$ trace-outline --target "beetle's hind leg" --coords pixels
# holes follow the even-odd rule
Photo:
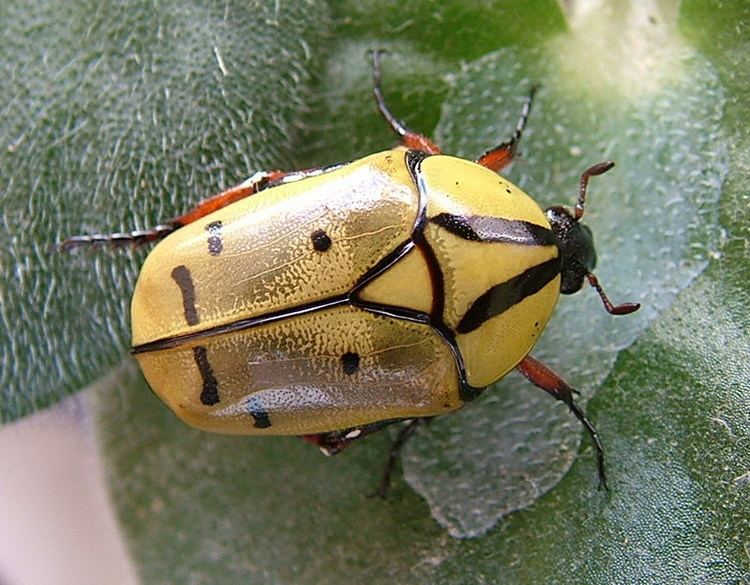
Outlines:
[[[205,199],[200,202],[188,212],[153,228],[123,233],[80,235],[70,237],[57,244],[57,250],[68,251],[82,247],[95,247],[100,246],[121,247],[127,245],[135,247],[154,242],[159,241],[177,229],[193,222],[213,212],[254,194],[268,187],[287,182],[291,182],[321,173],[330,169],[309,169],[295,172],[275,171],[259,171],[242,183]]]
[[[384,51],[380,49],[375,49],[370,52],[372,58],[373,78],[373,91],[378,109],[381,114],[391,128],[400,138],[402,146],[407,148],[421,151],[430,154],[442,154],[441,149],[431,140],[427,137],[408,128],[392,114],[386,103],[381,87],[381,63],[380,58]]]
[[[378,487],[369,497],[377,497],[385,499],[390,486],[392,473],[396,463],[400,457],[401,451],[405,443],[411,438],[421,425],[432,420],[429,418],[416,418],[408,420],[400,430],[396,438],[392,444],[384,467]]]
[[[523,105],[522,110],[513,133],[509,139],[490,150],[489,150],[476,160],[477,163],[490,169],[498,172],[510,164],[515,156],[529,116],[532,103],[539,86],[533,86]]]
[[[544,390],[559,400],[563,401],[584,427],[589,435],[596,450],[599,484],[601,488],[607,489],[604,456],[604,450],[596,429],[573,399],[573,394],[578,394],[564,380],[542,363],[527,355],[517,366],[518,371],[536,386]]]
[[[135,230],[130,232],[103,234],[80,235],[72,236],[60,242],[51,248],[66,252],[83,247],[96,247],[100,246],[121,247],[128,245],[135,247],[160,240],[173,232],[176,228],[173,225],[167,224],[144,230]]]
[[[335,455],[353,442],[383,429],[393,424],[404,422],[392,444],[381,477],[377,490],[370,494],[371,497],[377,497],[385,498],[390,485],[392,473],[404,445],[420,426],[431,419],[426,417],[403,420],[398,419],[383,421],[340,431],[306,435],[301,435],[300,438],[309,443],[316,445],[325,454],[329,456]]]

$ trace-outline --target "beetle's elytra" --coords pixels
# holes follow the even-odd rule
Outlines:
[[[380,89],[379,52],[373,52],[374,90],[379,111],[400,138],[401,146],[343,165],[296,172],[260,172],[238,186],[206,200],[187,213],[151,230],[106,236],[76,236],[62,243],[64,249],[103,242],[159,243],[144,262],[132,300],[133,351],[150,386],[179,417],[196,427],[221,433],[299,435],[331,454],[357,439],[397,421],[407,421],[390,456],[383,489],[398,449],[421,421],[458,409],[513,368],[567,405],[588,430],[598,450],[600,478],[604,481],[602,449],[594,428],[574,402],[572,389],[558,376],[528,355],[545,327],[561,293],[575,293],[587,278],[613,315],[636,311],[638,304],[611,305],[592,273],[596,259],[590,231],[581,222],[588,179],[609,170],[614,163],[597,164],[582,174],[575,212],[557,206],[543,211],[528,195],[496,173],[511,162],[528,116],[533,90],[511,138],[473,162],[447,156],[429,139],[406,128],[389,112]]]

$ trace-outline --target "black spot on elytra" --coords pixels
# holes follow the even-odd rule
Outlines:
[[[328,250],[332,245],[332,241],[330,237],[324,230],[320,229],[313,232],[310,237],[313,244],[314,249],[319,252],[324,252]]]
[[[178,265],[171,271],[171,276],[178,286],[181,292],[183,303],[184,318],[188,325],[195,325],[199,323],[198,315],[195,303],[195,289],[189,269],[183,265]]]
[[[270,427],[271,425],[267,411],[263,408],[260,400],[256,397],[251,397],[247,404],[248,412],[254,420],[253,426],[261,429]]]
[[[208,250],[210,255],[215,256],[219,255],[222,251],[223,247],[223,243],[221,235],[222,223],[221,221],[214,221],[206,225],[205,230],[209,233],[208,242]]]
[[[360,358],[358,354],[351,352],[347,352],[341,356],[341,361],[343,370],[346,375],[352,375],[359,370]]]
[[[212,369],[208,360],[206,348],[202,346],[195,346],[193,349],[193,356],[200,373],[203,382],[200,397],[201,403],[208,406],[216,404],[220,401],[218,390],[218,383],[213,373]]]

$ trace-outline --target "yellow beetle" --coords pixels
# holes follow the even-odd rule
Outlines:
[[[392,450],[381,489],[385,489],[397,450],[423,420],[458,409],[515,367],[528,379],[567,404],[589,432],[598,450],[600,479],[604,482],[602,447],[594,429],[572,398],[573,391],[562,379],[528,355],[548,321],[560,293],[576,293],[587,276],[611,314],[636,311],[638,304],[611,305],[591,273],[596,259],[589,229],[580,224],[588,179],[614,166],[609,162],[590,167],[581,177],[579,198],[573,215],[560,206],[543,211],[528,195],[496,173],[511,161],[528,117],[533,90],[525,104],[512,138],[472,162],[447,156],[429,139],[408,129],[389,112],[381,92],[379,52],[372,53],[374,92],[379,110],[401,140],[401,146],[347,164],[297,172],[260,172],[236,187],[206,200],[188,213],[153,229],[135,233],[72,237],[61,244],[66,249],[86,244],[161,241],[145,260],[132,299],[133,352],[150,386],[181,419],[201,429],[222,433],[302,436],[329,454],[393,422],[406,421]]]

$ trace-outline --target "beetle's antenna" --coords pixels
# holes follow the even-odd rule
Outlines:
[[[613,168],[616,164],[612,161],[606,161],[594,165],[585,170],[580,176],[579,187],[579,195],[575,206],[574,217],[576,222],[580,220],[584,214],[585,200],[589,181],[592,176],[603,174]],[[640,303],[623,303],[619,305],[613,305],[604,291],[595,275],[589,271],[586,276],[590,284],[598,294],[607,312],[613,315],[625,315],[637,311],[640,307]]]
[[[580,220],[584,213],[585,199],[589,180],[591,176],[600,175],[612,169],[616,164],[612,161],[606,161],[594,165],[585,170],[581,175],[579,185],[579,195],[575,207],[574,218],[576,221]]]
[[[631,303],[627,302],[619,305],[613,305],[606,294],[603,290],[598,280],[594,274],[589,272],[586,276],[590,284],[596,291],[599,295],[607,312],[614,315],[625,315],[637,311],[640,307],[640,303]]]

